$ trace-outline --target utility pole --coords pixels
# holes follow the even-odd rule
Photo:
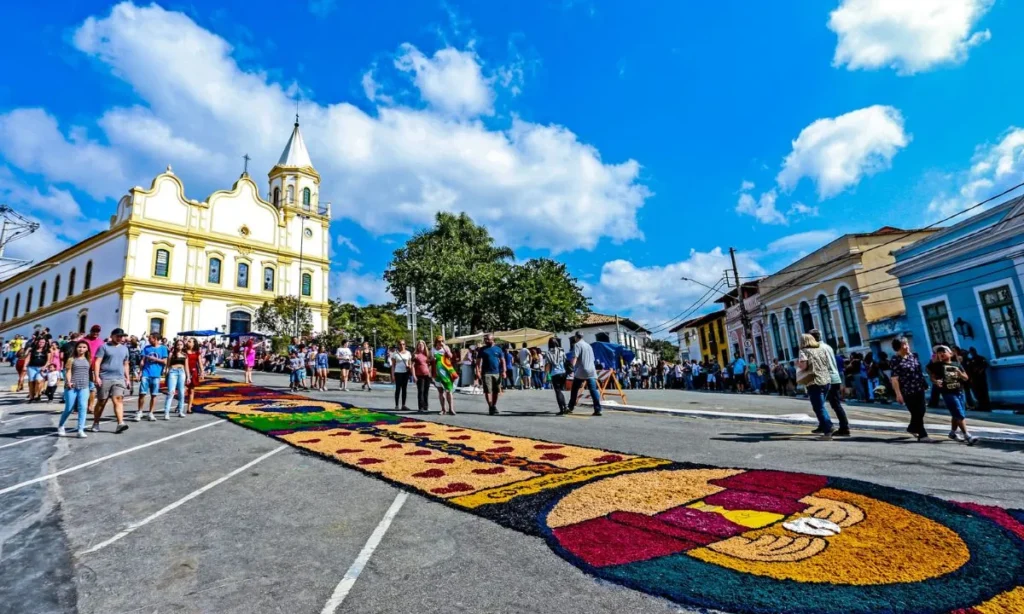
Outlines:
[[[730,247],[729,249],[732,263],[732,267],[737,289],[737,296],[739,301],[741,322],[743,327],[744,341],[742,350],[745,355],[747,351],[746,343],[749,343],[752,351],[753,349],[753,342],[749,317],[746,308],[736,262],[735,249]]]
[[[622,345],[621,334],[619,319],[618,315],[616,313],[615,317],[616,339],[616,344]]]

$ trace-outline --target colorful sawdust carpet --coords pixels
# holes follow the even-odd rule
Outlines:
[[[955,502],[848,479],[777,471],[718,468],[505,435],[396,416],[225,381],[210,381],[197,391],[197,408],[517,531],[543,538],[557,554],[594,576],[687,605],[745,614],[786,613],[910,613],[1007,614],[1024,612],[1024,512]]]

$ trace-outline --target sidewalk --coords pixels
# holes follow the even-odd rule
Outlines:
[[[800,397],[673,390],[626,390],[628,403],[624,404],[617,398],[608,398],[604,404],[619,410],[687,416],[814,426],[816,422],[808,400]],[[905,432],[910,416],[904,407],[893,405],[844,403],[851,427],[857,429],[893,432]],[[971,431],[981,439],[1024,443],[1024,415],[969,411],[968,424]],[[949,414],[943,409],[929,409],[925,419],[926,427],[934,434],[944,435],[949,430]]]

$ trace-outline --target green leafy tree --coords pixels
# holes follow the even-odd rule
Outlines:
[[[271,302],[264,302],[256,312],[255,325],[259,330],[269,331],[275,336],[291,336],[295,335],[297,319],[299,332],[305,336],[312,331],[312,313],[308,305],[299,301],[295,296],[278,296]]]
[[[475,331],[530,327],[553,331],[568,330],[579,323],[589,306],[580,286],[563,264],[547,259],[534,259],[522,265],[513,264],[514,253],[510,248],[496,245],[486,228],[476,225],[465,213],[457,215],[443,212],[437,214],[434,227],[416,234],[402,247],[396,250],[384,276],[398,308],[406,307],[406,288],[413,285],[417,290],[417,301],[420,312],[431,315],[435,321],[459,326],[464,330]]]
[[[646,343],[647,348],[653,351],[662,359],[669,362],[674,362],[678,360],[679,353],[679,348],[667,340],[653,339]]]
[[[346,338],[353,342],[365,340],[373,342],[375,329],[378,345],[391,344],[402,338],[409,338],[405,325],[405,317],[397,313],[394,304],[359,306],[332,300],[330,304],[329,322],[332,333],[336,333],[338,344]]]

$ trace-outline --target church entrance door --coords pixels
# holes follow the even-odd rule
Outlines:
[[[249,313],[242,311],[235,311],[230,314],[229,318],[230,326],[229,326],[231,334],[243,334],[251,332],[251,316]]]

